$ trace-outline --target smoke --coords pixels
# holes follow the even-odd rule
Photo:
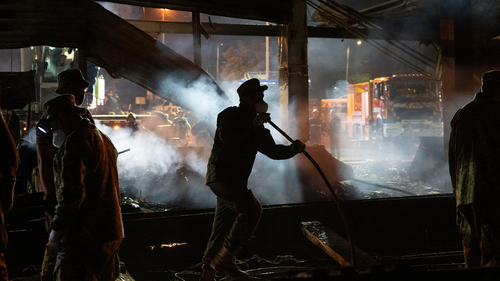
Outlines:
[[[330,98],[339,98],[347,95],[347,90],[346,88],[347,84],[345,80],[338,80],[336,84],[331,88],[326,90],[326,92],[325,94],[327,99]]]
[[[110,137],[118,151],[130,150],[119,155],[118,166],[120,181],[120,187],[126,196],[183,208],[209,208],[215,206],[215,196],[205,184],[208,159],[201,153],[196,153],[196,147],[178,147],[176,143],[163,139],[152,132],[138,131],[134,135],[127,129],[114,130],[98,122],[97,127]],[[293,160],[274,161],[258,153],[254,166],[254,171],[249,180],[249,186],[263,204],[300,203],[302,196],[302,188],[298,180],[295,180]],[[161,87],[168,87],[169,91],[176,93],[176,98],[187,108],[192,108],[194,113],[199,116],[207,116],[212,118],[212,136],[215,131],[215,121],[218,113],[230,104],[227,98],[219,96],[215,87],[208,77],[204,77],[186,86],[185,84],[172,78],[165,79]],[[235,92],[237,85],[225,84],[226,88]]]
[[[116,130],[97,122],[96,126],[110,137],[118,151],[131,150],[118,155],[118,166],[120,185],[121,190],[127,197],[143,199],[147,201],[165,204],[170,206],[206,208],[215,206],[215,199],[208,187],[204,185],[206,170],[206,159],[196,154],[194,150],[181,155],[178,147],[170,144],[153,133],[145,131],[138,131],[133,136],[128,128]]]

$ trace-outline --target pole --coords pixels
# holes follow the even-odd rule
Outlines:
[[[192,16],[193,36],[193,44],[194,58],[194,62],[197,66],[201,67],[202,63],[201,60],[201,32],[200,13],[198,12],[192,12]]]
[[[165,46],[165,32],[162,32],[162,42]],[[162,23],[164,20],[165,8],[164,10],[162,7]]]
[[[350,50],[348,45],[347,52],[347,56],[346,71],[346,83],[348,83],[348,79],[349,65],[349,54]]]
[[[216,78],[218,84],[219,82],[219,50],[220,44],[218,44],[217,47],[217,54],[216,69]]]
[[[269,80],[269,36],[266,36],[266,80]],[[268,21],[267,23],[266,21],[266,25],[269,25]]]

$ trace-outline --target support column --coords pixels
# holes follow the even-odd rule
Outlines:
[[[199,12],[192,12],[193,37],[193,45],[194,59],[194,63],[200,67],[201,67],[201,32],[200,28],[201,28],[200,16]]]
[[[295,138],[305,141],[309,140],[309,125],[308,121],[309,115],[309,87],[307,53],[307,33],[306,4],[304,0],[293,0],[293,17],[291,22],[287,25],[281,26],[281,35],[279,39],[279,77],[281,118],[282,122],[281,126]]]
[[[472,37],[471,0],[441,0],[441,12],[440,29],[442,57],[442,77],[441,75],[442,87],[443,118],[444,136],[444,159],[448,159],[449,140],[451,131],[451,127],[450,123],[456,111],[473,98],[475,93],[474,86]],[[451,181],[445,182],[445,190],[451,190]]]

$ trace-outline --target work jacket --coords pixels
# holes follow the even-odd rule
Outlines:
[[[217,118],[217,127],[213,146],[207,168],[207,174],[206,183],[220,182],[223,178],[239,184],[246,185],[254,163],[257,151],[262,153],[272,159],[287,159],[293,157],[296,153],[288,146],[276,144],[269,131],[262,125],[256,127],[253,123],[256,113],[254,107],[250,107],[240,104],[240,106],[227,108],[220,113]]]
[[[456,194],[457,207],[463,205],[474,204],[478,206],[483,206],[492,202],[497,206],[500,199],[500,102],[493,99],[490,94],[484,93],[477,93],[473,100],[457,111],[451,122],[451,130],[449,146],[449,170],[454,193]]]
[[[124,237],[121,214],[119,186],[117,166],[117,151],[109,138],[86,119],[82,119],[78,124],[76,130],[69,134],[55,156],[54,161],[54,173],[56,177],[56,185],[58,204],[52,224],[53,229],[64,231],[66,235],[71,236],[72,234],[90,236],[102,242],[110,242]]]

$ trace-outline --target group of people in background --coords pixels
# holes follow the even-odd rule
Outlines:
[[[312,117],[309,118],[309,126],[310,134],[309,145],[322,145],[322,138],[328,134],[329,136],[330,151],[333,157],[338,159],[341,157],[340,150],[341,133],[342,133],[341,123],[341,119],[336,113],[334,109],[330,110],[329,115],[328,122],[323,121],[317,108],[313,108],[312,113]]]

